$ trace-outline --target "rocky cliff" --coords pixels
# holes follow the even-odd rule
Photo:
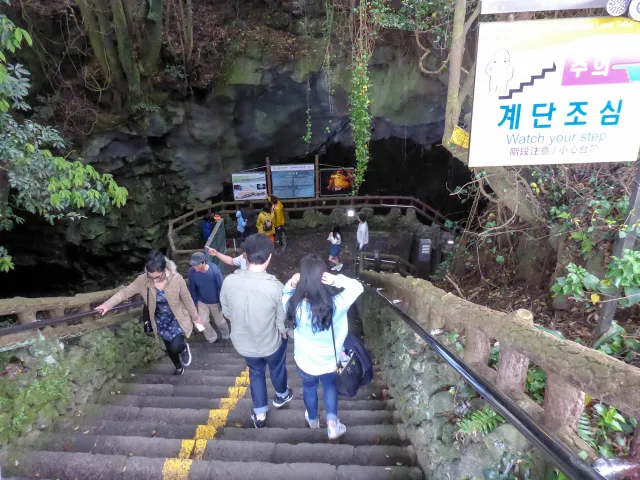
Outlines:
[[[223,62],[224,68],[208,86],[179,95],[164,90],[149,96],[160,100],[142,109],[134,116],[108,123],[104,122],[87,137],[79,139],[83,157],[101,171],[110,173],[131,192],[127,205],[119,211],[109,212],[106,218],[96,217],[68,225],[52,234],[54,249],[71,247],[84,255],[113,261],[113,268],[124,265],[139,266],[141,256],[148,248],[164,246],[167,220],[196,205],[221,195],[233,172],[264,165],[265,156],[275,163],[295,162],[318,153],[325,164],[353,165],[352,142],[348,120],[349,60],[347,54],[336,60],[331,72],[334,82],[329,86],[323,64],[327,44],[322,35],[324,3],[306,2],[309,16],[303,29],[299,3],[283,2],[263,12],[267,37],[286,31],[289,36],[294,35],[299,54],[276,58],[272,49],[255,40],[243,42]],[[372,169],[378,166],[382,172],[407,164],[406,144],[419,149],[419,170],[405,176],[414,191],[421,183],[453,189],[469,173],[459,163],[432,146],[442,136],[446,90],[446,77],[428,77],[419,72],[413,44],[398,38],[378,41],[370,63],[371,85],[372,141],[403,140],[405,147],[390,158],[372,153]],[[364,194],[388,190],[384,175],[376,175],[365,183]],[[14,233],[28,243],[34,232],[25,226]],[[33,256],[17,254],[17,265],[35,262]],[[307,111],[311,121],[311,139],[307,144],[303,138],[307,132]],[[66,258],[64,254],[56,256],[58,265]],[[334,157],[337,151],[344,152],[339,158]]]

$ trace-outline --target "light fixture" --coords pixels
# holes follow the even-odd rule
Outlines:
[[[442,238],[447,245],[454,245],[455,243],[455,238],[453,233],[449,232],[445,232],[442,234]]]
[[[352,209],[348,209],[346,213],[347,213],[347,217],[354,217],[355,215],[355,211]]]

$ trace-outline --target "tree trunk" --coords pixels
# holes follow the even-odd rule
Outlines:
[[[100,65],[108,78],[110,70],[105,53],[105,46],[103,43],[103,38],[94,11],[93,6],[89,3],[92,0],[77,0],[81,13],[84,26],[91,46],[99,65]]]
[[[461,110],[460,93],[460,85],[462,64],[464,51],[465,39],[464,30],[466,15],[466,0],[455,0],[455,7],[452,34],[452,39],[449,57],[449,72],[447,102],[446,107],[444,133],[442,143],[444,147],[450,149],[450,140],[454,129],[458,124]]]
[[[6,164],[2,161],[0,161],[0,216],[2,216],[8,207],[10,188],[8,172],[6,169]]]
[[[138,7],[137,0],[123,0],[123,4],[125,16],[129,28],[129,32],[135,43],[135,45],[141,45],[141,36],[138,23],[140,16]]]
[[[187,64],[191,67],[192,57],[194,48],[193,27],[193,0],[186,0],[185,27],[185,36],[186,40],[185,45],[186,50]]]
[[[137,100],[141,95],[140,74],[134,56],[133,42],[130,35],[122,2],[122,0],[111,0],[111,5],[118,47],[118,56],[126,76],[127,80],[130,97]]]
[[[466,99],[472,96],[475,78],[475,63],[468,73],[464,82],[461,87],[461,74],[467,33],[479,14],[478,9],[466,20],[466,0],[455,0],[455,7],[451,49],[449,55],[449,73],[447,101],[444,131],[442,145],[464,164],[468,166],[468,149],[452,144],[451,139],[454,129],[458,124],[463,106]],[[499,167],[483,168],[487,173],[486,181],[503,204],[515,214],[525,221],[535,223],[541,219],[538,204],[528,185],[515,170]],[[518,15],[517,19],[528,19],[533,15],[527,12]]]
[[[153,73],[157,70],[163,38],[163,26],[164,0],[153,0],[150,5],[146,19],[147,24],[146,29],[145,51],[142,62],[145,75],[149,75]]]
[[[109,10],[105,0],[95,0],[95,5],[93,9],[97,17],[102,39],[102,43],[104,47],[104,53],[109,67],[108,72],[117,89],[122,92],[126,91],[124,75],[118,57],[111,35],[112,29],[108,15]]]

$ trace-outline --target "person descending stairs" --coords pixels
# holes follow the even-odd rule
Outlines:
[[[145,371],[134,373],[100,394],[95,403],[86,405],[75,417],[54,424],[52,433],[43,434],[31,443],[22,456],[3,467],[3,472],[29,478],[95,480],[130,479],[141,480],[208,479],[259,480],[263,479],[370,480],[384,479],[421,480],[423,476],[393,401],[381,396],[384,385],[376,381],[360,390],[354,399],[340,400],[340,418],[349,428],[338,444],[328,443],[326,428],[310,429],[304,419],[305,406],[299,395],[280,410],[272,409],[267,417],[267,428],[255,429],[251,418],[252,404],[248,387],[248,372],[243,358],[237,354],[230,342],[211,344],[203,341],[191,343],[193,359],[183,376],[174,376],[174,365],[165,357]],[[292,341],[286,350],[288,371],[295,372]],[[294,373],[289,381],[294,391],[302,392],[301,379]],[[321,414],[321,425],[326,427],[325,417]],[[270,398],[275,393],[270,385]]]

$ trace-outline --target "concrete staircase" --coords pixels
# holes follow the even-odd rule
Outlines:
[[[322,428],[313,430],[306,427],[301,381],[295,368],[292,342],[289,346],[287,360],[290,386],[294,389],[294,399],[281,410],[270,407],[266,429],[255,429],[249,416],[252,408],[246,365],[230,344],[191,343],[193,360],[183,376],[173,376],[173,366],[166,357],[145,371],[133,374],[100,395],[95,404],[89,405],[73,418],[55,424],[51,433],[42,434],[16,459],[3,466],[3,474],[14,474],[15,478],[112,480],[117,479],[154,480],[159,479],[276,480],[422,480],[423,475],[392,400],[381,398],[382,385],[376,382],[362,389],[355,399],[339,399],[339,417],[347,427],[347,432],[338,443],[329,443],[320,402]],[[268,379],[270,399],[274,393]]]

